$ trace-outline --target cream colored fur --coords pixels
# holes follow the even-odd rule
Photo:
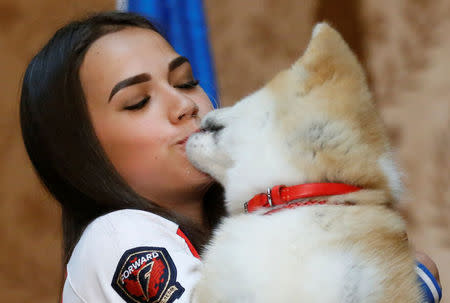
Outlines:
[[[401,188],[399,175],[392,160],[388,141],[372,100],[363,71],[355,56],[337,32],[323,22],[315,27],[309,46],[302,57],[290,68],[280,73],[264,87],[231,107],[210,112],[202,121],[203,132],[193,135],[187,143],[188,158],[195,166],[216,178],[225,188],[226,205],[230,214],[217,229],[204,257],[203,275],[194,292],[193,303],[342,302],[419,302],[419,291],[416,281],[412,256],[406,236],[404,222],[391,208],[398,198]],[[331,203],[354,202],[355,206],[329,205],[300,207],[267,215],[258,213],[244,214],[243,203],[274,185],[293,185],[313,182],[341,182],[360,186],[364,190],[346,195],[327,197]]]

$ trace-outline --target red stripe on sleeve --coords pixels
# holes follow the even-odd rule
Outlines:
[[[178,235],[184,239],[190,250],[194,257],[200,259],[200,257],[195,248],[184,233],[182,232],[180,228],[178,228],[177,231],[177,235]]]

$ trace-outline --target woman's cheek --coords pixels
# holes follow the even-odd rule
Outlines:
[[[150,172],[158,171],[158,164],[161,160],[163,152],[163,148],[166,144],[164,138],[160,135],[152,136],[153,131],[149,130],[145,131],[136,127],[125,131],[124,129],[118,130],[108,140],[104,140],[105,144],[105,151],[118,172],[124,178],[131,183],[135,183],[141,180],[145,177],[149,177]]]
[[[135,153],[130,153],[128,157],[120,159],[117,168],[119,173],[131,187],[139,193],[143,193],[148,191],[150,186],[156,187],[165,179],[164,164],[163,157],[157,153],[151,151],[145,152],[147,148],[143,148]]]

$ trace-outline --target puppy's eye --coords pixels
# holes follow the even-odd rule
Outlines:
[[[130,110],[133,111],[138,110],[144,107],[150,99],[149,95],[136,104],[134,104],[123,108],[126,110]]]
[[[190,89],[195,87],[199,84],[199,80],[194,80],[178,85],[173,86],[176,88],[185,89]]]

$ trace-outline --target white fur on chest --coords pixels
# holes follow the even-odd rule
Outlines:
[[[339,207],[309,206],[265,216],[255,214],[241,215],[226,219],[216,233],[210,247],[214,249],[205,253],[203,277],[196,289],[198,302],[224,303],[231,302],[263,303],[268,302],[318,302],[339,303],[362,302],[378,302],[383,291],[380,287],[384,274],[377,264],[379,260],[376,255],[369,259],[362,254],[360,246],[356,243],[349,245],[347,238],[367,231],[363,224],[360,231],[356,231],[350,227],[356,222],[346,222],[345,219],[353,215],[351,209],[343,217]]]

